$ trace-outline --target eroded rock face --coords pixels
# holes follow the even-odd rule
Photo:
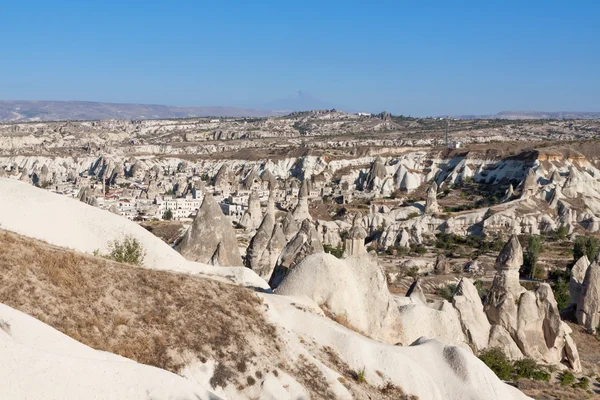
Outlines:
[[[581,292],[578,300],[576,316],[579,324],[586,328],[587,331],[594,334],[600,325],[600,266],[597,257],[587,269],[581,288]]]
[[[243,265],[236,238],[235,232],[229,220],[223,213],[221,209],[214,199],[211,194],[207,193],[204,197],[203,201],[192,224],[179,244],[176,249],[188,260],[208,264],[224,266],[241,266]]]
[[[582,288],[586,273],[590,263],[586,255],[584,255],[574,264],[571,270],[571,274],[569,284],[569,292],[570,294],[569,305],[577,305],[582,291]]]
[[[524,357],[528,357],[545,363],[556,364],[565,361],[576,371],[581,371],[581,366],[577,350],[569,336],[570,330],[566,324],[561,320],[558,308],[552,290],[548,284],[542,283],[534,290],[526,290],[520,286],[518,271],[523,259],[521,246],[514,234],[501,251],[496,261],[497,265],[497,272],[486,300],[484,310],[492,327],[490,335],[489,346],[500,346],[508,356],[519,356],[519,352],[515,351],[515,345]]]
[[[329,254],[320,252],[307,257],[292,269],[277,288],[276,293],[285,295],[298,296],[306,296],[336,316],[344,316],[351,327],[374,339],[389,343],[398,343],[402,330],[397,309],[394,300],[388,290],[385,278],[378,264],[368,256],[339,259]]]
[[[463,332],[470,343],[474,345],[475,349],[479,351],[488,347],[490,335],[491,326],[484,311],[482,302],[477,290],[469,278],[462,278],[457,286],[452,303],[458,312]]]
[[[274,288],[278,286],[293,267],[307,256],[313,254],[323,252],[323,247],[318,234],[314,226],[310,220],[305,219],[302,223],[299,231],[285,247],[279,257],[277,264],[269,281],[269,285]]]

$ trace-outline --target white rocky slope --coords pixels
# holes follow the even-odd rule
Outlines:
[[[231,282],[266,289],[270,286],[248,268],[234,267],[224,269],[189,261],[160,239],[137,224],[115,214],[93,207],[74,199],[52,193],[12,179],[0,178],[0,228],[14,232],[59,246],[90,254],[97,250],[102,254],[108,253],[110,243],[128,236],[137,239],[145,249],[144,266],[148,268],[206,275]]]
[[[140,364],[125,358],[112,354],[95,350],[78,342],[31,317],[0,303],[0,384],[3,399],[52,400],[96,400],[107,399],[202,400],[219,400],[217,396],[186,379],[164,370]]]
[[[310,305],[301,308],[302,299],[270,294],[260,294],[268,306],[265,312],[268,318],[277,328],[278,334],[285,344],[289,360],[300,361],[319,369],[336,398],[352,398],[349,390],[340,383],[341,373],[323,364],[319,356],[327,345],[341,360],[355,370],[365,369],[367,382],[380,387],[389,382],[422,399],[442,400],[479,399],[527,399],[522,393],[503,383],[469,351],[435,341],[422,341],[411,347],[395,346],[374,341],[348,329],[324,317],[318,308]],[[167,245],[130,221],[81,203],[14,181],[0,180],[0,223],[2,228],[47,241],[53,244],[89,252],[107,241],[127,234],[138,238],[147,250],[148,267],[186,272],[202,271],[222,279],[233,269],[214,267],[182,261],[178,254]],[[178,379],[175,375],[101,353],[105,360],[85,354],[74,360],[52,347],[36,351],[20,348],[7,339],[7,344],[0,342],[6,354],[0,367],[0,383],[5,382],[16,392],[12,399],[53,398],[37,390],[50,390],[50,384],[37,389],[30,385],[31,365],[39,365],[51,382],[56,398],[136,398],[136,393],[159,381],[161,391],[176,386],[181,393],[167,398],[182,399],[198,390],[191,382],[207,384],[206,372],[196,370],[194,365],[189,365],[181,372],[190,382]],[[253,387],[252,398],[309,399],[308,392],[293,376],[268,376],[260,384]],[[58,343],[47,332],[49,328],[38,322],[27,330],[51,339],[37,343]],[[222,392],[230,399],[247,399],[249,395],[228,387]],[[115,391],[130,381],[132,395],[122,395]],[[156,391],[157,395],[150,389],[148,393],[151,398],[161,399],[165,392]],[[95,391],[88,397],[83,391],[81,382]],[[130,372],[134,367],[147,368],[154,372]],[[117,377],[110,379],[109,358],[111,368],[117,368]],[[55,365],[64,365],[70,373],[66,374]],[[33,346],[38,342],[29,338],[26,344]],[[206,399],[206,392],[198,392],[198,398]],[[184,383],[176,385],[173,380]],[[0,309],[1,318],[5,310]],[[69,354],[77,354],[69,349]]]

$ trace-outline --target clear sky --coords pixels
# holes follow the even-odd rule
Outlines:
[[[403,115],[484,114],[505,110],[600,111],[600,1],[486,1],[397,1],[248,1],[152,1],[122,0],[74,1],[52,0],[3,0],[0,6],[0,100],[81,100],[199,106],[210,105],[257,106],[302,89],[334,105],[368,111],[386,110]]]

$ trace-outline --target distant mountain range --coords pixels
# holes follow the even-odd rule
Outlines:
[[[514,120],[537,119],[600,119],[600,112],[567,112],[563,111],[555,112],[533,111],[503,111],[496,114],[490,115],[471,115],[449,116],[453,118],[464,119],[505,119]]]
[[[94,120],[117,119],[159,119],[205,117],[263,117],[279,115],[284,113],[267,110],[215,106],[211,107],[181,107],[158,105],[106,103],[81,101],[10,101],[0,100],[0,122],[21,122],[67,120]]]
[[[263,104],[261,108],[240,108],[219,106],[197,107],[183,107],[159,105],[116,103],[108,103],[81,101],[22,101],[0,100],[0,122],[23,122],[69,120],[95,120],[118,119],[132,120],[153,119],[169,119],[203,117],[263,117],[285,115],[294,111],[301,111],[320,110],[338,108],[303,91],[299,91],[290,96]],[[600,119],[600,112],[553,112],[531,111],[505,111],[490,115],[471,115],[445,116],[449,118],[466,119],[510,119],[514,120],[525,119]],[[345,109],[348,113],[354,111]]]
[[[262,108],[271,110],[288,111],[286,112],[299,111],[324,110],[337,108],[333,105],[325,101],[319,99],[309,93],[302,91],[298,91],[287,97],[275,100],[264,104]]]

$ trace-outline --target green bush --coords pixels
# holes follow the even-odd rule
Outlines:
[[[411,212],[413,213],[409,213],[406,219],[409,220],[407,219],[411,219],[421,216],[419,215],[422,215],[417,212]]]
[[[560,378],[560,384],[563,386],[568,386],[573,384],[575,380],[575,376],[569,371],[567,371],[563,373]]]
[[[591,262],[595,257],[595,256],[598,251],[598,241],[595,237],[589,236],[578,236],[574,243],[573,252],[574,260],[576,261],[580,259],[583,255],[587,255],[588,258]]]
[[[589,388],[590,381],[589,378],[585,377],[580,378],[578,382],[573,384],[573,387],[581,389],[586,390]]]
[[[328,245],[323,245],[324,252],[331,254],[334,256],[338,258],[342,258],[344,251],[342,247],[335,247]]]
[[[414,280],[419,274],[419,268],[416,266],[412,266],[414,267],[410,267],[406,274],[408,276],[413,278]]]
[[[513,367],[511,363],[501,349],[497,348],[493,348],[485,351],[480,354],[479,357],[500,379],[506,381],[511,380],[513,371]]]
[[[415,247],[414,250],[418,255],[422,255],[426,253],[427,251],[426,247],[421,244]]]
[[[532,359],[521,359],[523,360],[518,360],[513,363],[514,372],[514,376],[518,379],[519,378],[523,378],[539,380],[549,382],[551,375],[549,372],[543,369]]]
[[[456,289],[457,285],[453,283],[450,283],[443,287],[437,289],[436,293],[445,300],[452,301],[452,298]]]
[[[118,262],[134,264],[135,265],[142,265],[145,255],[145,251],[142,245],[137,239],[127,235],[122,241],[116,240],[112,242],[109,246],[110,251],[107,257],[108,258]]]
[[[558,240],[565,240],[568,234],[568,227],[564,225],[561,225],[554,233],[555,238]]]
[[[551,375],[547,368],[538,364],[533,359],[524,359],[511,362],[499,348],[491,348],[480,353],[479,358],[501,379],[507,381],[511,380],[515,381],[522,378],[531,379],[548,382],[550,381]]]

